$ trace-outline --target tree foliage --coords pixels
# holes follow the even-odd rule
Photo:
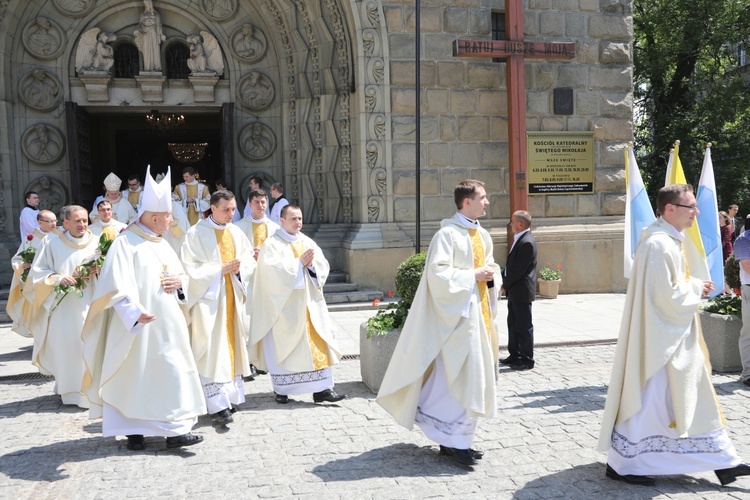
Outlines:
[[[675,140],[680,140],[680,156],[688,182],[698,184],[706,145],[711,143],[720,206],[725,208],[731,203],[740,204],[742,214],[750,211],[750,93],[750,66],[740,67],[739,50],[747,47],[750,60],[750,0],[634,0],[634,94],[636,113],[635,148],[644,179],[652,200],[658,188],[663,187],[669,151]]]

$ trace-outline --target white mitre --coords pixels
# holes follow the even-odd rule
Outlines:
[[[105,178],[103,183],[107,191],[119,191],[122,183],[122,180],[112,172]]]
[[[145,178],[138,216],[139,217],[146,212],[172,212],[171,183],[171,174],[169,166],[166,176],[159,181],[154,180],[150,173],[150,166],[148,166]]]

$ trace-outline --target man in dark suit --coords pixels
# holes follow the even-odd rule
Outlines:
[[[532,221],[531,215],[525,211],[516,211],[511,218],[511,227],[514,234],[514,241],[507,259],[507,264],[502,274],[502,287],[506,292],[508,303],[508,314],[507,318],[508,334],[508,349],[510,354],[507,358],[500,360],[500,364],[509,366],[512,370],[531,370],[534,366],[533,343],[532,304],[535,298],[537,251],[536,242],[530,230]]]

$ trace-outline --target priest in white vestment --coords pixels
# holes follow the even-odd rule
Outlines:
[[[289,395],[312,393],[314,402],[338,402],[347,396],[335,393],[332,366],[339,362],[340,354],[323,293],[323,287],[331,269],[319,246],[311,239],[300,232],[303,224],[301,208],[291,204],[284,207],[281,213],[281,228],[266,240],[260,249],[254,283],[250,316],[250,336],[248,347],[252,363],[270,373],[277,403],[287,404]]]
[[[193,226],[204,219],[204,213],[210,208],[211,192],[207,185],[198,181],[198,174],[193,167],[184,167],[182,175],[184,182],[175,186],[173,194],[173,199],[181,204],[187,215],[190,225]]]
[[[108,200],[102,200],[97,205],[97,210],[98,218],[89,225],[89,228],[94,235],[98,237],[102,234],[106,234],[108,240],[114,240],[121,231],[127,227],[127,224],[118,221],[113,218],[113,212],[111,202]]]
[[[84,374],[83,349],[81,334],[84,322],[95,288],[95,278],[91,278],[86,287],[63,295],[54,292],[55,286],[72,286],[76,284],[78,266],[97,257],[98,239],[88,229],[88,214],[85,208],[75,205],[69,205],[64,209],[63,225],[65,229],[62,235],[54,238],[45,238],[30,270],[28,280],[33,288],[38,311],[31,323],[30,328],[34,335],[32,362],[43,374],[55,376],[55,393],[61,395],[63,404],[76,405],[82,408],[89,408],[88,400],[81,390],[81,382]]]
[[[135,220],[137,214],[130,203],[123,197],[120,190],[122,182],[120,178],[114,173],[110,173],[104,180],[105,195],[99,197],[95,200],[93,209],[89,216],[93,223],[99,218],[98,209],[98,203],[103,200],[110,201],[112,208],[112,218],[126,225]]]
[[[139,218],[117,237],[110,248],[101,271],[93,301],[82,335],[86,370],[83,387],[91,403],[90,418],[102,418],[103,437],[127,435],[129,450],[142,450],[146,446],[144,435],[166,437],[166,448],[176,448],[200,443],[202,437],[190,433],[198,417],[206,412],[197,366],[192,355],[186,318],[183,310],[186,300],[188,278],[175,252],[161,237],[168,229],[171,218],[171,186],[168,178],[158,184],[151,179],[149,167],[140,207]]]
[[[500,277],[500,269],[493,259],[491,236],[479,223],[478,218],[485,215],[488,202],[483,182],[465,179],[455,187],[454,198],[458,211],[454,217],[443,220],[428,249],[424,272],[394,353],[379,391],[377,402],[391,414],[400,425],[410,429],[416,424],[428,438],[440,445],[440,453],[462,465],[475,465],[483,456],[483,452],[473,449],[472,444],[478,417],[491,417],[495,414],[496,400],[495,385],[499,352],[497,331],[494,322],[497,306],[497,289],[494,285],[494,277]]]
[[[247,338],[246,297],[248,284],[256,265],[252,255],[252,247],[246,236],[231,221],[236,209],[236,200],[230,191],[217,191],[211,197],[211,215],[190,228],[182,245],[180,257],[190,278],[189,291],[191,345],[201,378],[208,411],[215,426],[219,427],[233,421],[234,406],[244,403],[245,399],[242,377],[250,374],[246,348]]]
[[[127,178],[128,189],[121,192],[123,199],[126,199],[131,205],[136,212],[139,212],[141,198],[143,190],[137,175],[132,174]],[[147,170],[150,171],[150,164]]]
[[[21,244],[17,252],[11,259],[13,275],[6,307],[7,314],[13,322],[11,330],[25,337],[32,337],[32,333],[29,329],[32,305],[24,295],[24,286],[27,279],[22,280],[24,271],[31,268],[32,263],[24,262],[21,254],[29,248],[34,248],[37,255],[45,238],[57,236],[56,226],[57,218],[51,210],[40,210],[37,217],[38,228],[33,229],[31,234],[27,236]]]
[[[674,185],[662,187],[657,196],[657,207],[662,217],[643,231],[635,255],[605,408],[599,443],[599,451],[608,451],[606,477],[634,484],[649,485],[656,483],[652,475],[669,475],[714,470],[722,485],[732,482],[739,476],[750,474],[750,466],[743,464],[724,428],[725,420],[711,380],[711,368],[697,313],[701,298],[713,289],[713,283],[690,276],[690,268],[698,269],[699,262],[686,261],[682,231],[692,226],[699,212],[691,185]]]

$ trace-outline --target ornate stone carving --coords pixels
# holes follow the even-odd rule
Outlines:
[[[276,140],[275,135],[270,127],[258,121],[256,121],[244,127],[239,134],[239,142],[241,154],[251,161],[258,161],[267,158],[272,154],[276,147]]]
[[[195,34],[189,35],[186,39],[189,45],[190,55],[187,64],[193,75],[204,74],[209,73],[216,76],[222,76],[224,72],[224,64],[222,52],[218,42],[214,36],[208,31],[200,31],[200,35]]]
[[[76,54],[75,68],[79,76],[85,72],[108,72],[114,63],[114,51],[112,47],[107,44],[117,39],[115,34],[103,32],[100,28],[96,27],[84,32],[78,43]]]
[[[95,4],[95,0],[52,0],[52,3],[57,10],[64,15],[75,18],[82,17],[89,13],[93,8]]]
[[[260,111],[268,107],[274,99],[275,91],[272,81],[265,75],[258,71],[252,71],[238,82],[237,87],[237,98],[241,105],[250,110],[255,112]]]
[[[161,72],[162,66],[160,48],[161,43],[165,41],[166,37],[163,33],[163,28],[160,16],[153,6],[152,0],[144,0],[144,10],[141,14],[139,23],[134,33],[135,43],[142,55],[144,72]]]
[[[64,205],[68,204],[68,199],[66,190],[63,184],[58,180],[45,175],[38,178],[31,182],[23,192],[34,191],[38,193],[40,201],[38,208],[41,210],[50,210],[57,214]]]
[[[39,123],[31,127],[25,131],[21,138],[21,145],[24,155],[30,160],[36,163],[44,165],[53,163],[59,160],[65,151],[63,134],[54,127],[43,123]]]
[[[66,41],[64,32],[60,26],[46,17],[39,16],[24,27],[22,35],[22,42],[26,50],[34,57],[41,60],[51,60],[56,58],[61,54],[64,49]]]
[[[204,11],[209,18],[216,21],[224,21],[232,17],[236,12],[238,4],[236,0],[202,0],[201,4]]]
[[[231,48],[236,58],[247,63],[255,63],[264,57],[267,49],[267,40],[264,33],[253,25],[249,23],[245,23],[233,32],[230,39]]]
[[[61,103],[62,99],[61,85],[57,79],[50,73],[43,69],[37,68],[29,72],[20,80],[19,87],[19,97],[24,104],[29,107],[36,110],[45,112],[53,110]]]

